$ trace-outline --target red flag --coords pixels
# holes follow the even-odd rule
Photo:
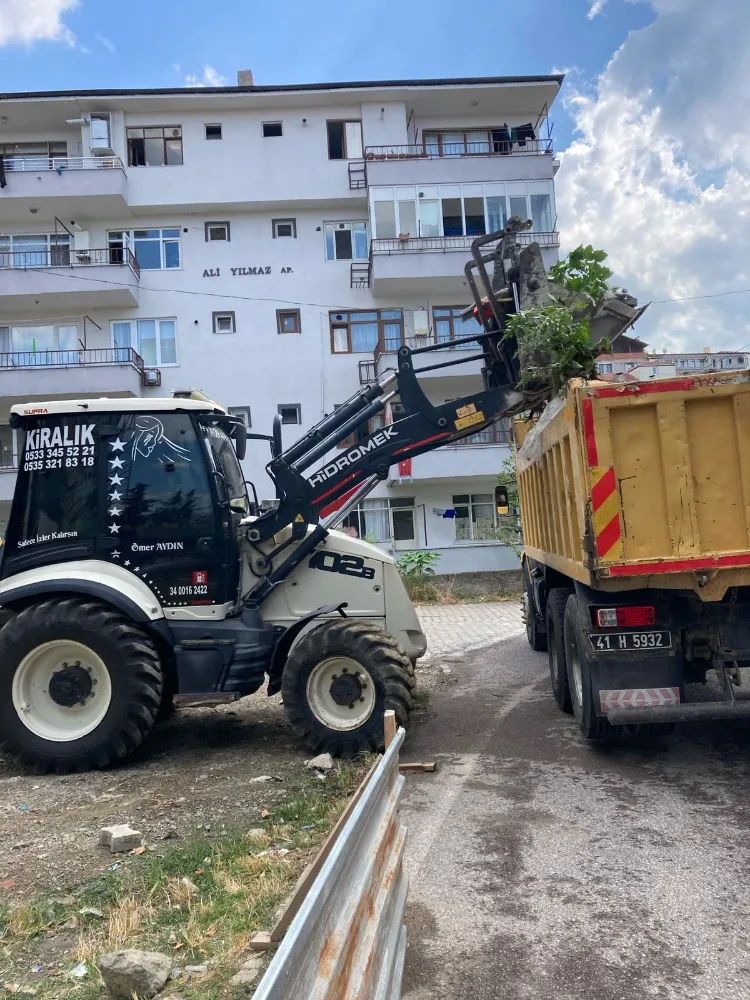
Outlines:
[[[412,461],[411,457],[401,461],[398,464],[399,477],[411,477],[412,473]]]

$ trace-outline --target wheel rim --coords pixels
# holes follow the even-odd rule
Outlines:
[[[80,739],[96,729],[108,711],[112,693],[110,676],[102,659],[85,644],[67,640],[53,640],[34,648],[22,659],[15,672],[12,684],[12,702],[18,716],[26,728],[40,738],[55,742],[70,742]]]
[[[572,689],[573,696],[579,706],[583,705],[582,676],[580,658],[576,642],[572,641],[569,645],[567,651],[567,660],[570,665],[572,678],[573,682]]]
[[[313,668],[307,683],[307,700],[314,717],[326,727],[338,731],[350,731],[360,727],[372,716],[377,698],[374,682],[369,672],[355,659],[343,656],[325,658]]]

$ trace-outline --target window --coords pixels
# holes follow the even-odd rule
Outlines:
[[[474,236],[499,231],[513,214],[532,221],[532,232],[551,233],[555,231],[556,222],[551,181],[524,182],[495,182],[464,184],[421,185],[398,187],[372,187],[371,192],[371,214],[374,221],[374,236],[378,239],[393,239],[404,236],[426,238],[445,236]]]
[[[371,353],[379,344],[383,350],[395,351],[404,343],[404,320],[403,309],[338,312],[329,313],[331,332],[331,353]]]
[[[277,320],[277,329],[279,334],[296,334],[301,332],[301,323],[300,310],[276,310]]]
[[[281,424],[301,424],[301,408],[300,404],[278,404],[278,413],[281,417]]]
[[[205,238],[207,242],[220,241],[230,241],[230,222],[205,222]]]
[[[343,160],[352,159],[359,159],[363,157],[362,125],[360,120],[353,120],[349,121],[327,121],[328,149],[329,159]]]
[[[493,493],[479,494],[453,495],[453,504],[455,511],[455,523],[456,541],[481,541],[495,538],[496,513]]]
[[[148,366],[176,365],[176,319],[168,319],[144,319],[125,321],[116,321],[112,323],[112,338],[114,348],[133,348]]]
[[[128,165],[134,166],[183,165],[182,131],[180,126],[127,127]]]
[[[296,225],[296,219],[292,218],[286,219],[276,219],[272,220],[272,233],[274,238],[296,238],[297,234]]]
[[[58,161],[67,159],[67,142],[63,141],[44,142],[0,143],[0,155],[3,159],[7,168],[13,169],[15,159],[33,161],[31,164],[26,163],[22,166],[31,166],[37,169],[54,169]]]
[[[208,140],[218,140],[222,139],[222,124],[205,124],[205,138]]]
[[[23,448],[25,437],[25,432],[20,429],[13,429],[7,425],[0,425],[0,469],[6,469],[17,468],[20,456],[23,452]]]
[[[324,224],[326,253],[326,260],[338,260],[367,259],[369,255],[368,235],[366,222],[333,222]]]
[[[67,266],[71,264],[70,235],[66,234],[42,234],[38,235],[0,234],[0,268],[16,267]]]
[[[0,367],[13,367],[33,365],[43,365],[78,362],[79,330],[77,323],[67,323],[25,324],[0,326]],[[53,355],[49,352],[69,352],[68,356],[57,353]]]
[[[482,329],[472,315],[465,319],[461,318],[465,307],[436,307],[432,310],[436,341],[440,343],[446,343],[465,337],[482,333]],[[459,349],[479,350],[479,345],[476,341],[457,345]]]
[[[416,546],[414,497],[401,497],[397,498],[386,498],[366,499],[342,520],[342,529],[353,536],[376,542],[393,541],[394,547],[409,548]]]
[[[613,363],[601,363],[597,365],[597,367],[600,373],[613,373]]]
[[[283,133],[283,127],[282,122],[264,122],[262,125],[262,129],[263,137],[280,137]]]
[[[222,312],[212,312],[213,333],[217,334],[232,334],[236,332],[235,311],[224,311]]]
[[[109,231],[108,236],[108,245],[110,249],[110,257],[113,263],[122,262],[123,255],[121,252],[124,247],[132,250],[141,269],[168,269],[181,267],[180,228],[169,228],[167,229],[150,229],[127,231]]]
[[[230,415],[241,416],[243,419],[247,428],[250,429],[252,425],[251,422],[251,411],[249,406],[240,406],[238,407],[228,407],[227,411]]]

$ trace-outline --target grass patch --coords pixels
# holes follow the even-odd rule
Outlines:
[[[411,581],[404,577],[404,583],[411,601],[418,605],[442,605],[477,604],[495,602],[512,602],[521,600],[522,593],[513,589],[493,589],[480,593],[462,591],[460,583],[453,577],[445,581],[434,581],[428,577]]]
[[[122,948],[139,948],[172,954],[174,967],[207,964],[207,972],[185,975],[168,983],[160,997],[180,996],[188,1000],[216,1000],[239,965],[251,934],[272,926],[274,913],[336,820],[372,762],[369,754],[352,763],[342,764],[323,782],[307,772],[265,819],[247,824],[250,829],[225,831],[225,836],[207,837],[204,831],[136,857],[118,856],[117,867],[83,884],[64,901],[43,897],[23,906],[0,908],[0,996],[3,982],[19,990],[33,988],[43,1000],[70,998],[96,1000],[107,995],[96,968],[97,955]],[[59,959],[35,974],[32,970],[42,944],[47,949],[59,941]],[[85,962],[88,975],[71,979],[72,969]]]

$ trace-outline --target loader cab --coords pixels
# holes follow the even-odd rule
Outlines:
[[[40,404],[28,408],[14,407],[12,421],[24,431],[24,446],[6,538],[0,578],[5,579],[25,570],[83,559],[96,559],[118,565],[145,581],[165,608],[234,604],[238,598],[240,560],[237,527],[247,508],[247,495],[236,451],[244,452],[244,431],[218,405],[191,399],[122,401],[106,399]]]

